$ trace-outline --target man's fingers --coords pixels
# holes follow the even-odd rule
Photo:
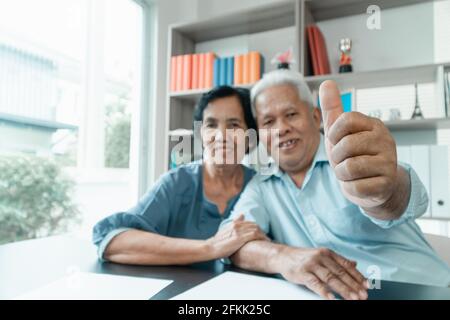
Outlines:
[[[332,252],[331,256],[338,264],[345,268],[351,274],[354,279],[364,287],[368,288],[368,283],[364,276],[356,269],[356,263],[357,262],[346,259],[334,252]]]
[[[322,297],[322,298],[330,300],[334,300],[336,298],[328,288],[326,284],[321,281],[318,277],[311,273],[308,273],[308,274],[303,284],[311,290]]]
[[[369,117],[361,113],[357,112],[348,112],[341,115],[334,123],[327,133],[327,137],[331,144],[335,145],[344,137],[351,134],[366,131],[370,131],[374,129],[378,120]]]
[[[331,80],[327,80],[321,84],[319,89],[320,105],[322,112],[325,134],[327,135],[329,130],[338,117],[343,113],[343,110],[340,93],[337,84]]]
[[[334,169],[335,174],[337,178],[341,181],[352,181],[356,180],[369,178],[383,175],[386,173],[385,160],[378,156],[359,156],[355,157],[349,158],[337,164]]]
[[[362,284],[352,277],[348,270],[341,266],[333,259],[328,257],[324,257],[324,267],[328,268],[334,275],[352,289],[352,291],[358,295],[360,299],[367,299],[367,294],[366,289],[363,284]]]
[[[336,144],[331,147],[331,151],[330,158],[334,163],[338,164],[348,158],[364,155],[376,155],[381,152],[380,148],[379,141],[376,141],[376,137],[367,131],[362,131],[354,134],[350,134],[344,137]]]
[[[350,286],[346,284],[332,272],[329,268],[319,265],[314,268],[314,272],[317,277],[330,288],[337,293],[342,297],[347,300],[358,300],[360,299],[358,291],[353,290]]]

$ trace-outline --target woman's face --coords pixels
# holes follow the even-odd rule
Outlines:
[[[206,161],[212,161],[215,165],[233,164],[237,164],[241,162],[245,154],[247,148],[246,137],[246,130],[248,129],[245,122],[243,110],[239,98],[234,95],[229,97],[219,98],[211,102],[203,112],[203,122],[201,128],[201,134],[204,151],[204,156]]]

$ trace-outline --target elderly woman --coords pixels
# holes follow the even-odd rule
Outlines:
[[[243,190],[254,174],[252,170],[240,164],[249,148],[245,136],[245,130],[257,128],[252,115],[248,90],[236,89],[225,86],[214,89],[203,96],[195,111],[194,121],[202,121],[200,133],[204,150],[204,162],[195,162],[172,170],[161,177],[158,181],[133,209],[112,215],[97,223],[93,231],[93,242],[97,245],[100,259],[123,264],[152,265],[175,265],[188,264],[228,257],[249,241],[267,238],[254,223],[243,221],[243,217],[237,218],[229,227],[217,232],[221,222],[228,217]]]

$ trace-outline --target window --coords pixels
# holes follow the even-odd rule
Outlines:
[[[4,0],[0,4],[0,170],[0,236],[0,243],[81,229],[89,233],[92,226],[98,219],[115,211],[128,208],[136,201],[135,188],[137,181],[133,181],[131,171],[135,165],[130,159],[134,159],[130,150],[140,149],[131,147],[136,141],[134,124],[139,116],[141,101],[141,75],[144,8],[133,0]]]

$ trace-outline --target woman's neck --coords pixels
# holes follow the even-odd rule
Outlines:
[[[218,184],[229,187],[230,183],[234,185],[238,185],[242,181],[241,177],[243,176],[243,170],[241,164],[229,165],[215,165],[209,162],[205,162],[204,168],[205,178],[214,183],[214,184]]]

